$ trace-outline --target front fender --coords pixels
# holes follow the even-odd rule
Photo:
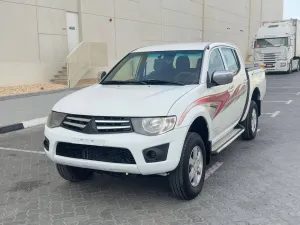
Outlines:
[[[207,125],[208,131],[208,138],[209,142],[212,138],[211,136],[212,132],[212,118],[209,112],[208,108],[209,106],[202,105],[198,105],[191,108],[188,108],[179,116],[178,121],[176,126],[179,128],[182,127],[190,127],[197,118],[202,117],[205,119]]]

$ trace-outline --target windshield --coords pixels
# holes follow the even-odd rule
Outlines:
[[[288,39],[287,37],[283,37],[281,38],[273,38],[261,39],[257,39],[255,42],[255,48],[260,48],[273,47],[288,46]]]
[[[183,85],[198,84],[199,82],[203,53],[203,51],[164,51],[160,52],[154,52],[132,53],[126,56],[106,77],[100,84],[116,84],[120,85],[124,84],[136,84],[141,85],[145,84],[162,85]]]

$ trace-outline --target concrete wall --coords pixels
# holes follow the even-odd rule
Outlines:
[[[107,43],[108,47],[109,67],[113,65],[128,52],[136,48],[147,45],[176,42],[205,41],[226,41],[238,44],[245,58],[250,54],[252,38],[263,20],[281,19],[283,12],[283,0],[155,0],[0,0],[0,86],[17,84],[46,83],[53,77],[64,63],[68,52],[68,42],[66,28],[66,11],[78,12],[80,19],[81,41],[97,41]],[[96,70],[92,70],[87,77],[94,77]]]
[[[130,51],[142,46],[154,44],[177,42],[200,41],[202,30],[202,1],[180,0],[119,0],[114,1],[110,0],[82,0],[82,17],[83,41],[103,41],[107,43],[108,47],[110,63],[112,65]]]
[[[283,19],[283,11],[284,5],[283,1],[285,0],[262,0],[262,21],[281,20]]]
[[[75,0],[6,0],[4,1],[0,0],[0,28],[1,32],[0,39],[0,86],[18,84],[41,83],[47,83],[65,62],[66,57],[68,53],[67,48],[66,20],[65,18],[66,10],[74,11],[78,10],[77,5]]]

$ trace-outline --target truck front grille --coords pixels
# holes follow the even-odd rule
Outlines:
[[[263,61],[265,63],[276,63],[280,58],[281,53],[260,53],[259,55],[259,59],[257,60]]]
[[[61,126],[67,129],[68,129],[79,132],[90,134],[97,134],[114,133],[118,133],[133,132],[131,122],[129,118],[121,117],[107,117],[75,115],[68,115],[63,121]]]
[[[107,162],[111,163],[130,164],[136,164],[134,157],[128,149],[108,147],[93,146],[67,143],[66,143],[61,142],[57,144],[56,152],[56,156],[57,155],[70,158],[82,159],[87,160]]]

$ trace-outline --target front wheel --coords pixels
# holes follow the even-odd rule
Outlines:
[[[287,70],[287,74],[292,74],[293,70],[292,66],[292,62],[290,62],[288,72]]]
[[[204,181],[205,176],[206,158],[206,152],[204,143],[202,139],[198,134],[189,132],[187,136],[184,144],[180,161],[178,167],[174,171],[170,173],[169,178],[170,185],[173,192],[179,199],[189,200],[193,199],[199,195],[202,189]]]
[[[242,138],[245,140],[252,140],[256,137],[258,126],[258,107],[255,101],[252,100],[250,106],[248,114],[246,119],[241,124],[245,129],[244,133],[242,134]]]
[[[73,182],[77,182],[87,180],[92,174],[93,173],[92,170],[83,168],[68,166],[66,165],[56,164],[56,167],[59,174],[62,178],[68,181]]]

